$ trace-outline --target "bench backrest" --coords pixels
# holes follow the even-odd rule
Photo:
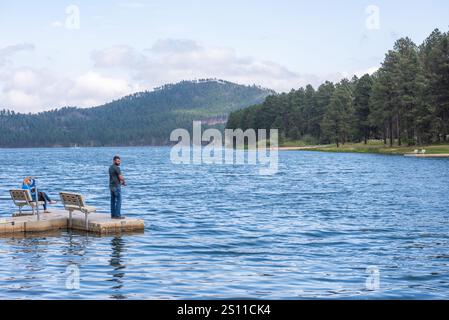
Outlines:
[[[84,207],[85,207],[85,202],[83,196],[80,194],[64,192],[60,192],[60,196],[62,203],[64,206],[66,210],[75,209],[80,209]]]
[[[29,190],[23,189],[18,189],[16,190],[10,190],[10,192],[11,198],[16,205],[22,205],[26,204],[30,205],[31,202],[33,202],[33,200]]]

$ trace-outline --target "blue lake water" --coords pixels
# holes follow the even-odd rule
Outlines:
[[[114,153],[120,153],[123,160],[122,169],[129,183],[124,193],[123,211],[127,216],[143,218],[146,224],[146,233],[103,238],[68,232],[30,237],[0,238],[0,299],[186,299],[219,298],[302,299],[306,298],[355,299],[405,298],[420,299],[449,299],[449,159],[420,159],[392,156],[303,152],[280,152],[279,173],[273,176],[259,176],[257,166],[174,165],[169,161],[170,148],[88,148],[83,149],[59,149],[1,150],[0,191],[0,218],[10,215],[14,208],[8,199],[8,189],[20,187],[24,175],[36,175],[39,179],[39,186],[55,198],[59,191],[78,191],[86,195],[89,203],[98,207],[103,212],[108,212],[109,201],[107,168]],[[79,289],[66,286],[72,267],[79,271]],[[367,270],[375,270],[376,285],[372,287],[365,285],[372,275]]]

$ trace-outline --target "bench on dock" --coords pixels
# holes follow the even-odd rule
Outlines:
[[[72,213],[75,211],[79,211],[85,214],[85,224],[87,230],[88,228],[88,214],[96,212],[96,208],[91,206],[86,206],[84,198],[81,194],[64,192],[60,192],[60,196],[62,203],[64,206],[65,210],[69,211],[69,227],[72,228]]]
[[[38,205],[44,205],[45,201],[40,201],[36,202],[32,197],[29,190],[23,189],[18,189],[16,190],[10,190],[11,199],[12,199],[15,205],[19,207],[19,215],[23,215],[22,208],[27,206],[32,208],[32,215],[35,215],[35,210]]]

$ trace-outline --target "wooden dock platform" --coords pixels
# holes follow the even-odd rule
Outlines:
[[[131,232],[144,232],[144,221],[140,219],[128,218],[121,220],[112,220],[108,214],[95,213],[89,214],[88,225],[86,229],[84,214],[75,212],[73,213],[72,222],[72,228],[69,227],[69,216],[68,212],[61,210],[51,210],[50,213],[41,213],[39,221],[37,215],[21,216],[16,216],[4,218],[0,218],[0,237],[19,234],[24,234],[42,232],[47,232],[59,230],[66,230],[70,229],[80,231],[84,231],[100,235],[106,235]]]

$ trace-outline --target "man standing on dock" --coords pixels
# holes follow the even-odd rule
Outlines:
[[[113,163],[109,169],[109,184],[111,195],[111,219],[124,219],[126,218],[121,216],[121,204],[122,200],[121,193],[121,186],[126,186],[126,183],[124,177],[121,172],[120,166],[121,164],[121,160],[117,154],[113,159]]]

